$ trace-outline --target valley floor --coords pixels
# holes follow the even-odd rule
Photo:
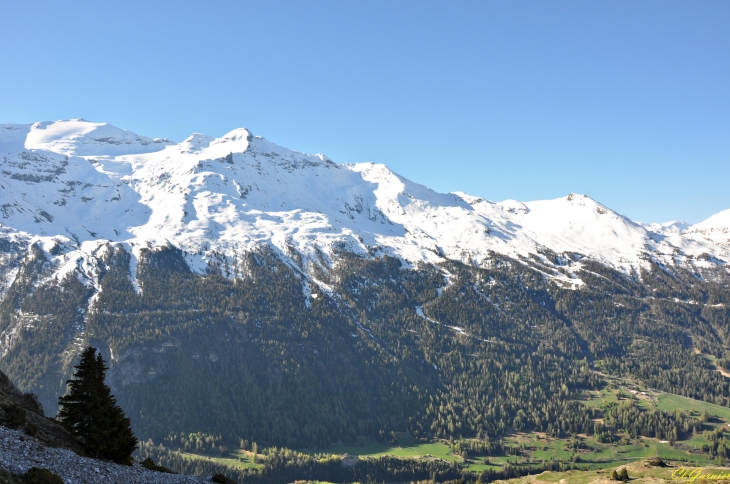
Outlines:
[[[613,378],[604,375],[607,385],[601,390],[584,391],[581,402],[588,407],[600,408],[611,403],[632,401],[644,411],[658,410],[669,413],[679,411],[697,417],[703,416],[702,432],[695,432],[674,443],[654,438],[616,435],[614,442],[602,443],[591,435],[578,434],[568,438],[554,438],[540,432],[510,432],[501,440],[507,452],[496,452],[489,455],[461,451],[470,440],[454,441],[438,440],[427,442],[415,440],[409,433],[396,433],[397,443],[385,444],[361,437],[354,443],[337,443],[325,448],[297,449],[297,453],[313,456],[330,456],[334,458],[355,457],[366,460],[385,456],[407,460],[440,461],[456,466],[475,478],[485,471],[499,472],[509,468],[525,471],[552,461],[560,462],[564,467],[576,469],[563,472],[550,472],[519,478],[519,482],[581,484],[608,479],[613,469],[628,466],[631,472],[645,480],[669,479],[668,468],[647,467],[646,460],[658,457],[677,466],[710,468],[722,463],[707,453],[711,446],[710,433],[724,432],[730,425],[730,408],[646,388],[629,379]],[[191,461],[202,460],[221,466],[221,470],[249,470],[266,468],[268,448],[260,450],[254,461],[251,450],[233,449],[224,457],[211,452],[179,452],[184,458]],[[169,448],[168,452],[178,452],[182,449]]]

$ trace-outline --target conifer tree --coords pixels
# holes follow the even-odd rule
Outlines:
[[[104,382],[107,368],[101,354],[97,354],[96,348],[89,347],[83,353],[79,365],[74,367],[76,371],[72,380],[66,381],[70,391],[66,395],[59,398],[59,410],[57,418],[70,432],[81,440],[86,451],[93,457],[106,459],[125,464],[132,464],[131,454],[135,450],[138,441],[132,433],[130,421],[116,402],[109,387]]]

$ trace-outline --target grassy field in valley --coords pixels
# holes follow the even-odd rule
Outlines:
[[[568,440],[551,438],[541,433],[512,433],[503,438],[503,443],[518,451],[518,455],[470,455],[466,458],[455,454],[447,441],[424,442],[415,440],[407,433],[400,433],[396,445],[383,444],[366,438],[359,438],[357,443],[336,443],[324,448],[298,449],[302,453],[346,455],[370,458],[386,455],[403,458],[428,459],[439,459],[460,464],[472,471],[478,473],[486,469],[500,469],[507,465],[515,466],[536,465],[551,459],[572,463],[590,471],[572,471],[568,473],[543,473],[538,478],[530,477],[538,484],[542,482],[560,482],[564,484],[581,484],[599,479],[612,469],[623,465],[638,466],[648,458],[655,457],[687,465],[709,466],[718,464],[708,456],[700,452],[701,446],[710,442],[699,432],[672,446],[667,442],[643,437],[630,440],[624,446],[617,443],[601,443],[591,436],[578,434],[574,437],[582,443],[580,450],[568,448]],[[703,426],[703,430],[714,430],[730,423],[730,408],[724,407],[642,387],[631,380],[616,378],[607,378],[607,385],[603,389],[584,392],[582,403],[597,409],[607,404],[632,399],[641,407],[649,410],[654,408],[668,412],[679,410],[698,416],[705,412],[710,418]],[[229,467],[239,469],[262,466],[263,458],[253,463],[250,451],[234,450],[226,457],[183,453],[187,459],[208,459]],[[646,478],[661,476],[666,469],[642,469],[640,474]]]

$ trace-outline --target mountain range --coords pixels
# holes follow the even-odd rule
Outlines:
[[[142,436],[164,437],[171,432],[207,432],[288,445],[319,444],[366,435],[387,439],[390,432],[407,430],[416,436],[493,435],[521,426],[546,429],[548,416],[569,407],[579,389],[596,384],[592,367],[633,376],[659,387],[713,401],[729,401],[728,386],[714,366],[694,356],[697,351],[729,359],[728,266],[730,259],[730,209],[692,226],[681,222],[646,224],[633,221],[585,195],[572,194],[553,200],[495,202],[460,192],[440,194],[375,163],[339,164],[322,155],[310,155],[280,147],[242,128],[217,138],[195,133],[180,143],[147,137],[103,123],[76,120],[0,125],[0,365],[24,390],[38,393],[45,408],[52,409],[80,349],[91,343],[108,355],[112,385]],[[656,356],[667,349],[679,352],[672,363]],[[516,385],[510,373],[529,376]],[[545,386],[534,394],[537,375]]]
[[[265,243],[286,255],[291,251],[301,256],[304,266],[322,254],[329,257],[336,246],[360,254],[391,254],[409,263],[460,260],[481,264],[491,251],[514,257],[539,256],[544,249],[557,253],[576,253],[626,271],[646,266],[645,259],[701,267],[728,259],[730,243],[730,209],[690,227],[680,221],[652,225],[634,222],[584,195],[573,194],[554,200],[521,203],[513,200],[494,202],[460,192],[440,194],[390,171],[386,166],[372,163],[336,164],[324,155],[309,155],[282,148],[241,128],[217,138],[195,133],[181,143],[145,137],[104,123],[68,120],[21,125],[0,125],[2,231],[5,239],[63,247],[56,259],[62,271],[78,270],[94,285],[95,275],[86,268],[90,255],[111,242],[125,244],[136,257],[142,247],[173,246],[182,249],[192,269],[202,271],[212,259],[230,258]],[[560,276],[567,283],[581,283],[569,273]]]

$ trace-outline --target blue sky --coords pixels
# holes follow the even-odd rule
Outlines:
[[[217,136],[241,126],[291,149],[325,154],[338,162],[374,161],[439,191],[462,191],[497,201],[511,198],[523,201],[560,197],[572,192],[585,193],[633,219],[652,222],[680,219],[696,223],[730,206],[730,2],[648,1],[534,2],[322,1],[136,2],[4,2],[0,19],[0,122],[28,122],[79,117],[107,122],[153,137],[166,137],[179,141],[194,131]]]

